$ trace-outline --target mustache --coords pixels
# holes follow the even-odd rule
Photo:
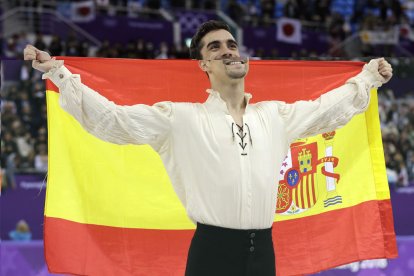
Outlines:
[[[219,57],[215,59],[209,59],[205,61],[221,61],[224,63],[222,64],[228,65],[232,63],[233,62],[240,62],[242,64],[246,64],[248,61],[248,57],[245,56],[241,57]]]

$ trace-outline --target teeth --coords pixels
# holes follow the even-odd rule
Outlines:
[[[233,61],[235,62],[230,62],[230,65],[241,64],[241,62],[239,61]]]

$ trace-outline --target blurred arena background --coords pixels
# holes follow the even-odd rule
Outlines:
[[[6,276],[33,275],[50,275],[44,263],[42,237],[43,210],[47,169],[47,134],[45,89],[40,73],[31,69],[31,64],[21,61],[24,47],[29,43],[56,56],[86,56],[147,59],[188,58],[188,48],[191,37],[200,23],[210,19],[223,20],[230,25],[243,53],[253,59],[350,60],[367,60],[372,57],[384,56],[392,63],[395,75],[391,82],[379,90],[380,116],[388,178],[390,186],[400,258],[393,260],[380,260],[360,262],[320,273],[324,275],[414,275],[414,72],[414,1],[406,0],[240,0],[155,0],[23,1],[1,1],[0,13],[1,98],[1,229],[1,253],[0,275]]]

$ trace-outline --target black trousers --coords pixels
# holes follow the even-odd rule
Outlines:
[[[272,239],[272,233],[271,228],[267,229],[253,230],[242,230],[225,228],[197,223],[197,227],[189,249],[185,276],[275,276],[275,257]]]

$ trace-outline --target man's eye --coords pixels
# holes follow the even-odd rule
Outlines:
[[[235,49],[237,48],[237,45],[235,44],[233,44],[229,46],[232,48]]]

